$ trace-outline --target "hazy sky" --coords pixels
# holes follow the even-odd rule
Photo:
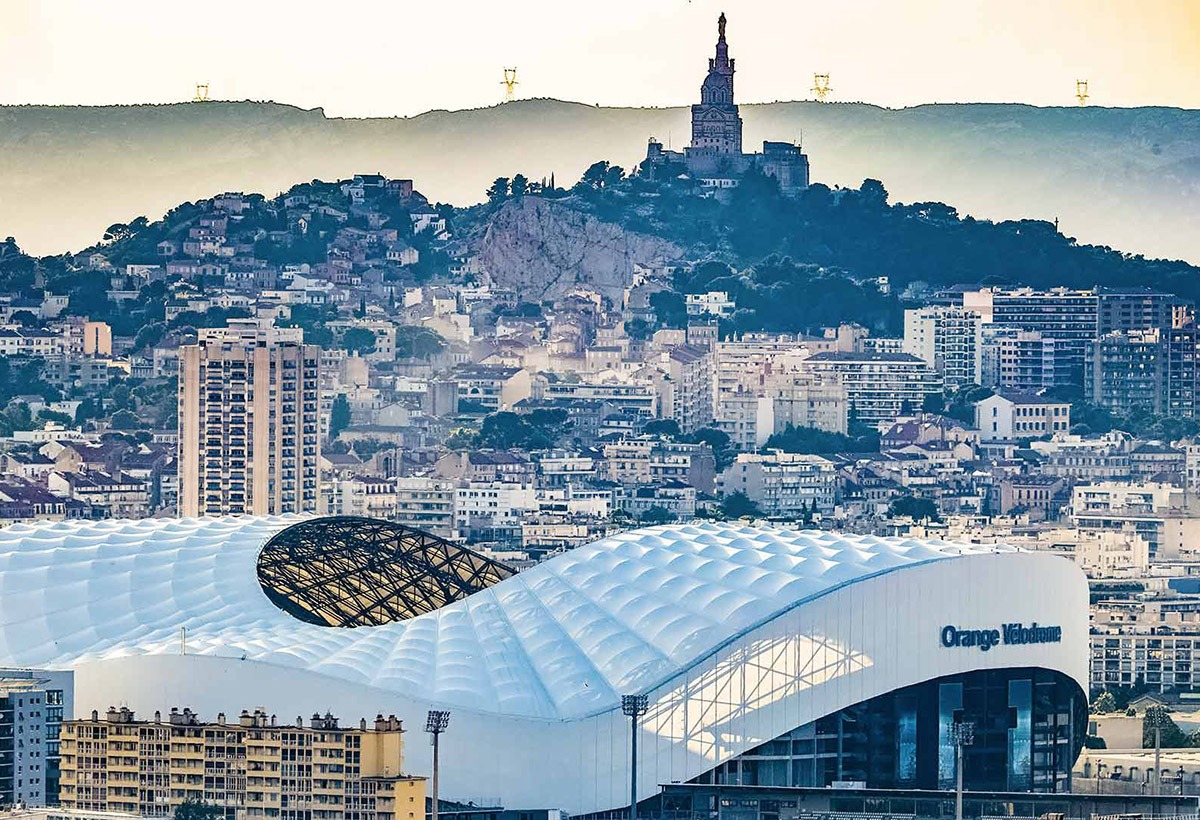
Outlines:
[[[591,4],[573,0],[203,0],[0,0],[0,104],[168,102],[191,98],[195,82],[208,81],[215,99],[271,99],[345,116],[387,116],[489,105],[502,100],[502,67],[518,66],[519,96],[553,97],[607,105],[679,105],[694,101],[715,36],[715,17],[726,11],[731,52],[738,59],[738,102],[805,99],[816,71],[829,72],[836,100],[861,100],[894,107],[937,101],[1018,101],[1044,105],[1074,104],[1075,79],[1089,79],[1093,104],[1123,106],[1159,104],[1200,108],[1200,0],[611,0]]]

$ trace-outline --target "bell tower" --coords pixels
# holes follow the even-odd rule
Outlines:
[[[714,57],[709,60],[708,72],[702,84],[700,103],[692,106],[692,137],[690,154],[742,154],[742,122],[734,98],[734,83],[735,61],[729,58],[726,36],[726,16],[722,13],[718,20],[718,38]]]

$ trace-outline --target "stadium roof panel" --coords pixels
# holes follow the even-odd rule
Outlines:
[[[621,533],[569,552],[508,578],[496,564],[460,576],[441,607],[384,625],[335,629],[298,619],[279,608],[262,589],[257,570],[264,545],[297,524],[301,534],[319,519],[235,517],[15,525],[0,532],[0,664],[51,667],[126,655],[179,654],[181,629],[185,629],[187,653],[245,658],[315,672],[417,698],[498,714],[565,720],[614,708],[623,692],[644,691],[663,682],[777,614],[857,580],[966,553],[1006,550],[925,541],[706,523],[661,526]]]

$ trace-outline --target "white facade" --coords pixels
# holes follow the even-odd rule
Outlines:
[[[657,794],[659,783],[684,782],[772,738],[850,705],[923,681],[981,669],[1037,667],[1060,672],[1086,687],[1088,670],[1087,584],[1073,562],[1049,555],[944,543],[712,524],[657,527],[623,533],[571,551],[434,612],[378,627],[336,629],[300,622],[274,606],[260,588],[254,566],[264,541],[300,519],[292,517],[104,522],[10,527],[0,532],[0,663],[70,665],[77,674],[80,712],[120,703],[146,713],[180,703],[209,714],[259,704],[281,714],[382,711],[419,725],[429,707],[452,710],[450,728],[441,738],[443,796],[496,795],[507,805],[562,807],[573,814],[619,808],[628,800],[629,721],[620,713],[621,694],[646,693],[651,704],[639,727],[639,798]],[[991,629],[1015,622],[1059,627],[1061,642],[946,648],[943,628]],[[411,754],[411,774],[427,774],[426,762]]]
[[[1002,392],[982,400],[975,407],[975,425],[980,431],[982,439],[986,441],[1014,441],[1068,433],[1070,429],[1070,403],[1040,398],[1031,394]]]
[[[926,397],[941,392],[941,380],[929,364],[915,356],[905,353],[855,353],[830,352],[816,354],[801,362],[802,367],[814,373],[835,375],[844,386],[849,407],[859,422],[871,425],[892,421],[901,416],[910,415],[921,410]]]
[[[819,456],[787,453],[777,450],[767,454],[743,453],[720,476],[718,486],[723,494],[742,493],[757,504],[764,513],[770,515],[801,515],[807,512],[832,513],[837,476],[833,462]]]
[[[982,359],[982,319],[978,312],[957,307],[939,306],[905,310],[903,352],[914,355],[930,364],[942,376],[945,386],[955,389],[980,383]]]

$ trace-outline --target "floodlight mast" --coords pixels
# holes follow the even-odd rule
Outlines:
[[[957,720],[951,724],[951,737],[954,743],[956,751],[956,811],[955,816],[956,820],[963,820],[963,747],[974,744],[975,734],[975,723]]]
[[[430,710],[427,714],[427,719],[425,731],[430,734],[433,753],[431,808],[430,816],[431,820],[438,820],[439,782],[439,736],[448,726],[451,712],[442,710]]]
[[[630,787],[631,791],[630,804],[630,820],[637,820],[637,778],[638,762],[637,758],[638,718],[648,711],[648,696],[644,694],[636,694],[634,695],[623,695],[621,701],[622,713],[631,718],[631,764]]]

